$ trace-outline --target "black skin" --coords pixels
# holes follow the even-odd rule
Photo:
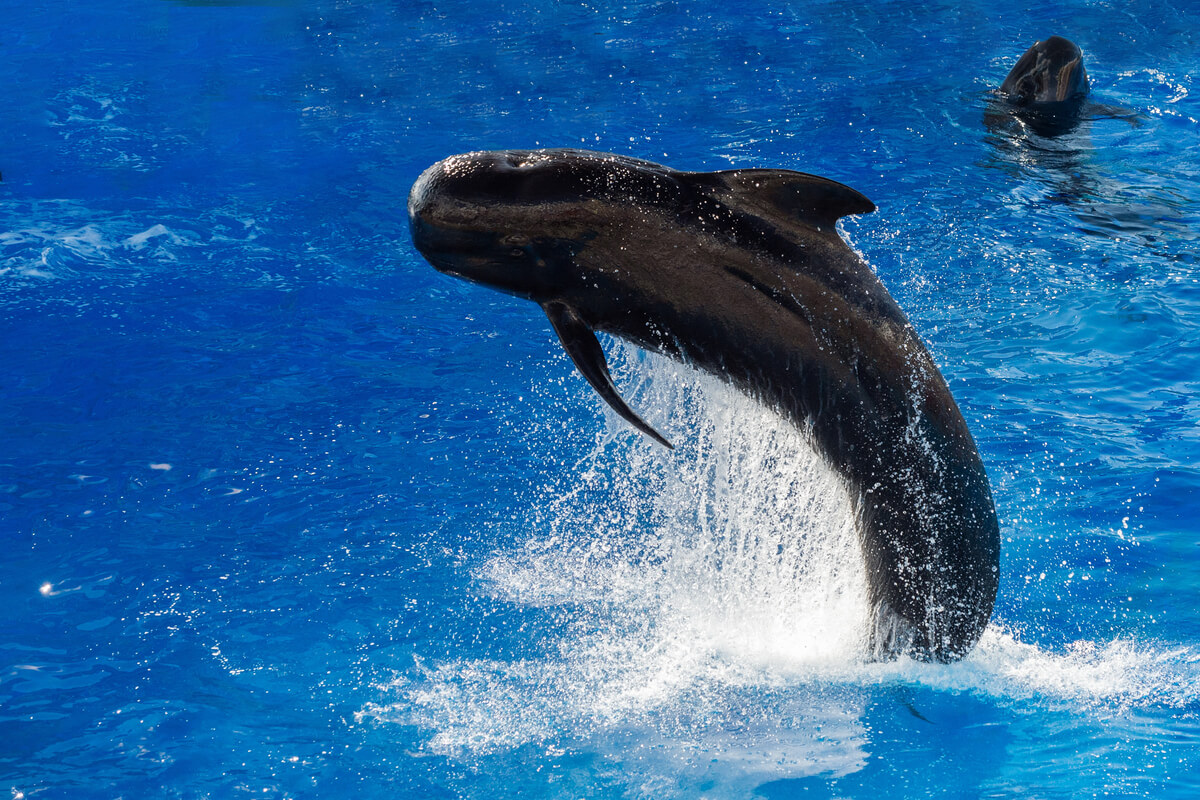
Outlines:
[[[987,475],[965,422],[935,364],[906,317],[871,270],[842,240],[834,227],[839,216],[874,211],[872,203],[850,187],[815,176],[778,169],[690,173],[615,155],[572,150],[480,152],[448,158],[428,169],[415,183],[409,198],[410,227],[417,249],[440,270],[541,304],[571,356],[587,378],[624,418],[666,445],[664,440],[617,397],[594,334],[599,330],[671,356],[726,380],[808,432],[816,449],[842,476],[852,497],[874,616],[870,647],[875,658],[907,654],[922,660],[956,661],[974,646],[989,621],[998,586],[999,532]]]
[[[1059,36],[1052,36],[1031,46],[1019,59],[1001,85],[998,94],[1016,115],[1041,135],[1049,137],[1058,136],[1070,131],[1078,121],[1089,91],[1089,83],[1080,48],[1072,42]]]

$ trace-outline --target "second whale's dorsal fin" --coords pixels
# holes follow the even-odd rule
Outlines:
[[[740,169],[705,173],[682,173],[682,178],[716,191],[718,200],[728,206],[748,211],[781,224],[798,220],[806,221],[819,228],[832,230],[839,217],[873,212],[876,208],[873,202],[852,187],[818,176],[789,170],[769,169]]]
[[[593,331],[568,304],[559,301],[549,301],[542,306],[566,351],[581,374],[614,411],[638,429],[668,448],[673,450],[673,445],[636,414],[620,397],[611,379],[603,350]]]

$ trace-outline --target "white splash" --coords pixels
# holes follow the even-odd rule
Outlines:
[[[601,602],[639,609],[653,619],[658,637],[688,640],[696,650],[740,664],[816,663],[857,658],[863,651],[866,616],[865,582],[849,499],[839,477],[821,462],[798,429],[721,382],[663,359],[618,346],[615,370],[631,402],[677,445],[673,453],[631,431],[625,422],[609,412],[607,430],[588,459],[563,477],[549,494],[528,541],[516,552],[497,555],[480,573],[500,595],[521,603]]]
[[[540,503],[531,503],[527,541],[490,559],[476,572],[482,586],[497,598],[524,607],[556,610],[559,627],[540,654],[510,661],[462,659],[421,667],[382,688],[385,701],[364,706],[359,718],[413,724],[428,732],[427,749],[444,754],[484,753],[568,739],[619,750],[622,736],[677,762],[717,754],[738,777],[752,782],[770,775],[843,774],[862,768],[869,742],[863,717],[879,689],[899,691],[904,687],[993,698],[998,704],[1035,702],[1064,709],[1152,704],[1184,705],[1200,699],[1200,655],[1130,642],[1078,643],[1063,653],[1048,653],[993,624],[966,660],[949,666],[901,660],[876,664],[865,660],[865,581],[849,500],[843,484],[792,426],[711,377],[619,344],[613,349],[614,375],[630,405],[677,445],[672,453],[640,435],[611,413],[591,455],[551,480]]]

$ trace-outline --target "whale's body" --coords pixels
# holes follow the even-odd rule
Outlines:
[[[989,620],[998,585],[999,533],[987,475],[964,419],[926,348],[885,287],[835,230],[838,217],[875,210],[871,202],[849,187],[812,175],[781,170],[741,170],[693,174],[621,156],[573,150],[474,153],[449,158],[424,171],[409,194],[410,223],[415,245],[437,269],[540,303],[580,372],[622,416],[666,445],[615,393],[595,331],[605,332],[689,363],[730,382],[809,433],[814,446],[845,480],[854,504],[874,618],[870,645],[878,658],[907,653],[922,659],[956,661],[975,644]]]

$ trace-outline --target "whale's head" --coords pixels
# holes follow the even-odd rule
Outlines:
[[[1020,108],[1043,107],[1052,110],[1081,102],[1087,94],[1089,87],[1088,78],[1082,62],[1082,52],[1076,44],[1062,37],[1052,36],[1031,46],[1019,59],[1002,84],[999,90],[1009,103]]]
[[[558,150],[476,152],[449,157],[428,168],[413,185],[408,202],[410,227],[416,249],[440,271],[541,303],[582,277],[570,267],[574,257],[611,221],[613,204],[629,207],[669,203],[675,199],[678,187],[669,169],[651,163],[609,154],[564,149]]]

